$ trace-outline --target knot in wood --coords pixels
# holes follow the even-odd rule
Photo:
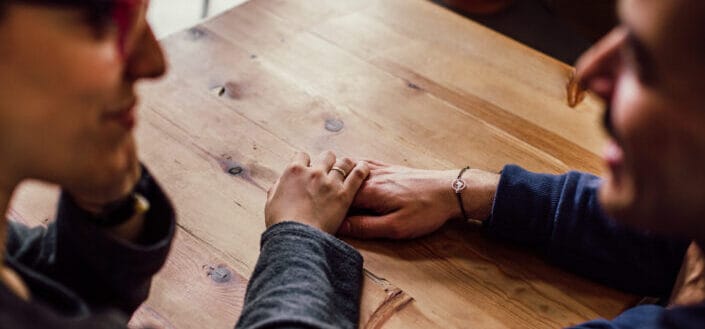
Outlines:
[[[412,82],[407,81],[407,87],[408,87],[415,90],[421,90],[423,89],[416,84]]]
[[[342,130],[344,126],[344,124],[342,120],[338,119],[326,119],[325,122],[325,129],[332,132],[338,132]]]
[[[244,170],[242,167],[238,166],[235,166],[228,169],[228,173],[232,175],[238,175],[242,174]]]
[[[226,92],[226,91],[225,87],[221,85],[217,85],[217,86],[211,88],[210,91],[211,94],[219,97],[223,96]]]
[[[193,40],[196,40],[202,38],[206,33],[206,32],[198,28],[192,28],[190,29],[189,30],[189,34]]]
[[[218,265],[214,267],[212,266],[208,266],[208,270],[207,274],[211,279],[213,281],[217,283],[224,283],[230,281],[232,276],[231,271],[226,267],[222,265]]]

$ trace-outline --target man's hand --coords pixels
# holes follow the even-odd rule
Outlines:
[[[683,263],[675,284],[673,288],[669,303],[669,307],[684,306],[697,304],[705,301],[705,254],[701,248],[696,242],[692,242],[689,247],[684,257]]]
[[[339,235],[361,238],[382,238],[407,239],[422,236],[433,232],[443,225],[449,219],[462,217],[457,198],[451,187],[451,182],[457,177],[459,170],[422,170],[399,166],[393,166],[374,161],[367,161],[370,167],[370,176],[364,183],[352,205],[352,211],[339,230]],[[464,204],[468,216],[472,218],[484,219],[489,216],[499,177],[498,175],[478,170],[469,170],[463,177],[467,184],[467,189],[462,192]]]
[[[332,152],[328,151],[323,153],[312,164],[308,154],[300,152],[269,191],[265,208],[265,220],[267,228],[282,221],[295,221],[315,227],[333,235],[338,229],[363,181],[367,178],[369,171],[367,164],[363,162],[356,163],[350,159],[337,160]]]

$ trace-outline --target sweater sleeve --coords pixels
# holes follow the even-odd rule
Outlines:
[[[689,329],[702,328],[705,323],[705,304],[699,304],[695,305],[677,307],[668,309],[657,305],[645,305],[632,308],[619,315],[614,320],[599,319],[590,321],[570,328],[571,329],[631,329],[635,328],[646,329]]]
[[[485,223],[485,230],[492,236],[518,243],[530,245],[541,250],[554,262],[580,274],[616,288],[643,295],[666,296],[672,288],[689,241],[682,241],[664,238],[623,226],[607,217],[599,206],[597,195],[600,179],[588,174],[573,172],[558,176],[532,173],[510,164],[504,168],[496,194],[492,215]]]
[[[150,209],[145,215],[145,225],[138,243],[129,242],[115,237],[91,222],[90,215],[77,206],[65,192],[61,194],[55,222],[51,223],[47,228],[40,227],[28,228],[14,222],[9,228],[8,245],[8,255],[18,262],[35,270],[65,285],[80,296],[94,311],[115,308],[131,315],[147,297],[151,283],[151,278],[163,265],[167,256],[175,230],[175,215],[171,204],[158,185],[144,168],[140,191],[150,202]]]
[[[303,224],[292,222],[284,222],[272,226],[263,233],[261,241],[261,252],[247,289],[244,306],[236,328],[357,328],[362,277],[362,257],[356,250],[334,237],[319,230]]]

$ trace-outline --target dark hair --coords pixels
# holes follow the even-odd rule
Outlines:
[[[2,21],[6,12],[8,4],[12,2],[47,6],[64,7],[75,8],[85,10],[91,23],[98,25],[110,18],[116,2],[122,0],[8,0],[0,0],[0,21]]]

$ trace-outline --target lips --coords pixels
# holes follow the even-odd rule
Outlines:
[[[603,157],[610,173],[610,175],[615,186],[619,186],[621,175],[624,165],[624,153],[620,146],[614,140],[610,140],[608,144],[604,150]]]
[[[106,121],[113,122],[118,124],[127,130],[133,129],[136,123],[136,113],[135,109],[136,105],[136,99],[132,99],[128,101],[122,103],[125,105],[118,106],[114,109],[109,110],[103,117]]]

